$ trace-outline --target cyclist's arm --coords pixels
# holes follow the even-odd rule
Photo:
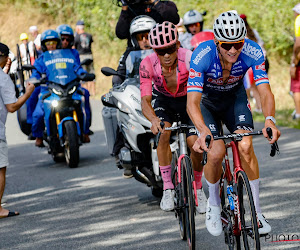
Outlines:
[[[152,96],[143,96],[141,100],[142,111],[145,117],[150,121],[152,125],[151,130],[154,134],[157,134],[159,130],[160,131],[162,132],[162,129],[160,125],[161,120],[157,117],[151,104],[152,98]]]
[[[262,110],[265,117],[266,117],[270,116],[275,117],[275,99],[270,87],[268,77],[265,68],[264,58],[262,55],[260,58],[255,61],[254,62],[254,66],[252,66],[252,67],[255,83],[257,87],[260,97],[262,106]],[[274,143],[278,139],[280,135],[280,131],[277,129],[275,125],[271,120],[267,119],[266,121],[265,119],[265,127],[263,130],[264,136],[267,137],[266,128],[269,127],[271,128],[273,133],[273,137],[270,143]]]

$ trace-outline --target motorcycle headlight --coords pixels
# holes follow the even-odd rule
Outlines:
[[[68,91],[68,94],[73,94],[75,92],[76,88],[76,86],[72,86],[74,87],[72,89]]]
[[[129,107],[125,104],[121,102],[118,102],[117,107],[118,105],[118,107],[121,111],[126,113],[130,113],[130,111]]]
[[[52,89],[55,94],[60,96],[61,95],[63,94],[61,91],[54,88]]]
[[[57,100],[53,100],[51,103],[51,104],[55,109],[58,105],[58,101]]]

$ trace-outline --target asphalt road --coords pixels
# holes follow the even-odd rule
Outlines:
[[[122,179],[122,172],[115,167],[113,158],[109,156],[106,146],[101,117],[101,105],[99,101],[92,101],[93,117],[92,129],[95,133],[91,138],[91,143],[80,148],[80,166],[75,169],[68,168],[65,163],[55,163],[45,149],[35,148],[33,141],[27,141],[26,136],[21,133],[17,123],[15,114],[9,114],[7,124],[7,136],[9,147],[9,153],[10,165],[7,170],[7,182],[3,202],[5,208],[19,211],[22,215],[0,220],[0,249],[152,249],[187,249],[187,243],[180,240],[177,222],[173,212],[162,212],[159,207],[159,199],[152,196],[149,188],[133,179]],[[264,214],[269,220],[272,227],[270,238],[261,238],[262,249],[300,249],[300,241],[293,241],[275,242],[281,240],[300,239],[300,215],[299,211],[300,199],[300,166],[299,162],[300,140],[300,130],[282,128],[282,134],[279,144],[281,154],[273,158],[269,157],[269,145],[263,137],[254,138],[255,149],[260,164],[261,186],[261,206]],[[196,215],[197,249],[226,249],[223,235],[216,237],[210,235],[205,228],[205,215]],[[260,129],[262,124],[257,124],[256,128]]]

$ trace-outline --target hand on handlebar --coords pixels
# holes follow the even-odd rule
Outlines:
[[[213,137],[210,131],[210,130],[206,131],[202,131],[200,135],[193,145],[193,149],[195,152],[202,153],[205,151],[205,152],[209,152],[210,148],[211,149],[213,141]],[[209,144],[207,141],[207,136],[210,136],[211,139]]]
[[[262,130],[264,137],[268,139],[270,144],[274,144],[279,138],[281,134],[281,133],[278,128],[274,125],[272,121],[268,120],[265,122],[265,126]],[[270,135],[268,134],[267,129],[268,128],[270,128],[272,133],[268,132],[270,133]]]
[[[161,127],[161,123],[162,121],[157,117],[155,117],[155,118],[151,120],[152,125],[151,128],[152,133],[156,135],[159,132],[163,133],[163,128]]]

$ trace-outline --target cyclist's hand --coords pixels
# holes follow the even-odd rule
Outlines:
[[[161,120],[157,117],[156,117],[152,119],[151,122],[152,123],[151,130],[155,135],[158,134],[159,130],[161,132],[163,132],[163,130],[160,125]]]
[[[281,132],[279,130],[274,124],[271,120],[266,120],[265,125],[265,126],[262,130],[264,137],[268,139],[270,144],[272,144],[276,142],[279,138],[281,134]],[[270,127],[272,130],[272,139],[270,138],[269,137],[266,130],[267,127]]]
[[[205,152],[203,151],[209,152],[210,148],[211,149],[213,141],[213,137],[209,130],[206,132],[201,132],[200,136],[195,142],[193,146],[193,150],[196,152],[201,153]],[[207,147],[206,142],[206,136],[209,135],[211,136],[211,143],[210,141],[209,147]]]

